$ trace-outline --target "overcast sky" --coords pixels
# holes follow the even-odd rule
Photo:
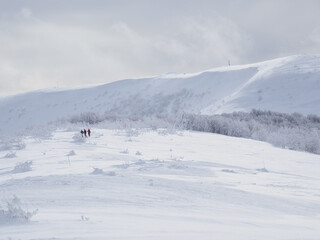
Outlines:
[[[320,54],[320,0],[302,0],[231,0],[227,1],[201,0],[34,0],[0,0],[0,95],[12,94],[49,87],[79,86],[105,83],[126,78],[151,76],[171,72],[195,72],[226,65],[230,58],[231,64],[244,64],[297,54]]]

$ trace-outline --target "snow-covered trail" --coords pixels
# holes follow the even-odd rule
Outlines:
[[[0,226],[0,239],[196,239],[320,239],[320,207],[320,156],[276,148],[266,143],[256,141],[213,134],[183,131],[175,134],[169,134],[165,131],[117,131],[94,129],[92,137],[83,142],[72,137],[79,133],[62,131],[56,132],[51,138],[44,140],[29,138],[25,140],[26,148],[16,152],[17,158],[3,158],[7,152],[0,152],[0,200],[2,204],[16,194],[29,210],[39,208],[38,212],[28,224]],[[17,173],[11,173],[17,163],[33,160],[32,171]]]

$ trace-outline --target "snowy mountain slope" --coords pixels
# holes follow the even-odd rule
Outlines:
[[[296,112],[307,114],[319,114],[320,110],[319,106],[320,102],[320,56],[295,56],[293,57],[283,59],[284,63],[277,66],[267,66],[246,83],[239,91],[230,96],[228,96],[220,110],[211,109],[212,112],[220,113],[233,110],[235,108],[246,111],[253,108],[260,109],[271,110],[281,112],[287,112],[291,113]]]
[[[8,129],[17,129],[32,125],[43,124],[61,118],[88,111],[121,115],[176,114],[182,112],[208,114],[228,112],[243,110],[248,112],[253,108],[271,110],[289,113],[293,112],[320,114],[320,55],[293,56],[250,65],[224,67],[194,74],[168,74],[151,78],[123,80],[104,85],[86,88],[41,90],[18,95],[0,98],[0,131],[4,132]]]
[[[5,224],[0,222],[0,239],[57,239],[61,240],[78,239],[84,240],[101,239],[221,239],[229,240],[280,239],[318,239],[320,234],[319,157],[316,155],[275,148],[265,143],[244,139],[206,133],[189,132],[185,131],[169,135],[163,132],[143,131],[133,134],[129,132],[93,129],[92,138],[82,141],[75,137],[80,133],[63,131],[55,132],[51,138],[42,140],[29,137],[25,139],[26,148],[15,152],[15,157],[7,158],[7,151],[0,151],[0,221],[1,219],[1,210],[6,208],[5,202],[11,200],[14,194],[21,200],[23,209],[33,210],[38,209],[37,213],[28,224]],[[19,163],[32,161],[31,169],[24,171],[13,171]]]

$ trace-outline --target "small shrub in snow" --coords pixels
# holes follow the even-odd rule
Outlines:
[[[26,146],[26,145],[21,139],[17,138],[12,138],[14,139],[0,139],[0,151],[21,150],[25,148]]]
[[[106,171],[104,175],[111,176],[116,176],[116,173],[113,171],[108,171],[107,173]]]
[[[21,223],[25,223],[27,222],[36,214],[38,210],[35,210],[31,212],[22,209],[20,200],[18,197],[14,196],[14,198],[9,202],[7,202],[7,209],[1,209],[0,207],[0,225],[14,224]]]
[[[102,169],[98,168],[94,168],[93,172],[90,174],[97,175],[104,174],[104,171]]]
[[[21,173],[25,172],[32,171],[31,164],[32,166],[32,161],[25,161],[27,162],[19,163],[17,164],[12,171],[12,173]]]
[[[237,173],[233,170],[227,169],[223,169],[220,171],[227,173]]]
[[[126,154],[130,154],[129,153],[128,149],[126,149],[120,152],[121,153]]]
[[[7,153],[4,157],[5,158],[15,158],[16,156],[16,152],[9,152],[11,153]]]
[[[118,166],[121,168],[126,169],[130,167],[130,162],[128,161],[124,161],[122,165]]]
[[[102,169],[98,168],[94,168],[93,172],[90,174],[97,175],[101,175],[112,176],[116,176],[116,173],[114,171],[110,171],[106,172]]]
[[[152,179],[149,179],[148,182],[149,182],[149,186],[154,186],[154,183]]]
[[[23,142],[19,142],[14,145],[14,149],[19,150],[21,150],[25,148],[26,146],[27,145]]]
[[[139,156],[143,154],[139,151],[137,151],[136,154],[137,155]]]
[[[260,172],[266,172],[264,173],[270,172],[265,168],[261,168],[259,169],[255,169]]]
[[[145,161],[141,159],[140,159],[135,163],[133,164],[138,165],[142,165],[146,164],[146,161]]]
[[[72,150],[66,155],[68,156],[72,156],[76,155],[75,151],[73,150]]]
[[[90,219],[90,218],[82,215],[81,218],[82,221],[89,221]]]

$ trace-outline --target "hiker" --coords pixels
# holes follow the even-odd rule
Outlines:
[[[88,135],[90,138],[91,131],[89,128],[88,130],[87,133],[88,131]]]
[[[81,132],[81,136],[83,137],[84,132],[82,131],[84,130],[79,131]]]
[[[85,137],[87,137],[87,132],[85,128],[84,131],[83,130]]]

